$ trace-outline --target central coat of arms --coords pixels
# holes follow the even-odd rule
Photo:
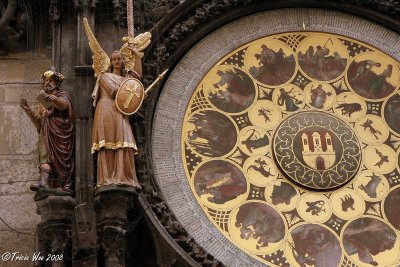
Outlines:
[[[319,111],[309,111],[298,113],[289,117],[282,122],[275,133],[273,140],[274,154],[276,161],[283,172],[287,174],[290,178],[299,184],[312,189],[328,189],[335,188],[347,183],[356,173],[359,167],[361,160],[361,152],[359,140],[351,128],[343,121],[327,113]]]

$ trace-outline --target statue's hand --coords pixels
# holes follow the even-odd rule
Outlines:
[[[128,48],[130,49],[135,56],[136,58],[140,59],[142,58],[144,54],[143,53],[138,51],[136,47],[132,44],[129,44]]]
[[[20,98],[20,107],[26,111],[30,109],[30,107],[26,99],[22,98],[21,100]]]
[[[47,100],[54,102],[57,97],[56,96],[52,94],[48,94],[45,98]]]

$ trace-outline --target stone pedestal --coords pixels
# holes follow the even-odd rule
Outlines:
[[[83,203],[75,206],[75,225],[73,243],[73,252],[72,250],[73,266],[76,267],[88,267],[97,266],[97,257],[96,240],[97,238],[96,233],[96,229],[95,214],[92,206],[87,203]]]
[[[137,192],[134,187],[112,186],[101,186],[95,193],[95,198],[94,202],[95,206],[97,225],[98,244],[100,245],[100,250],[99,261],[104,262],[105,267],[125,266],[126,244],[127,242],[126,237],[130,228],[128,224],[128,214],[134,207],[135,200],[137,199]]]
[[[37,208],[37,212],[41,217],[41,221],[38,228],[38,232],[40,232],[41,239],[38,248],[44,251],[38,251],[44,258],[35,262],[40,266],[45,266],[62,267],[71,265],[71,244],[72,230],[73,214],[75,203],[75,199],[69,196],[50,195],[37,201],[36,200]]]

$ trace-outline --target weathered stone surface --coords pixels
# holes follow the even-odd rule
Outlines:
[[[37,167],[38,160],[37,151],[38,134],[28,117],[19,106],[20,99],[25,98],[33,107],[37,105],[35,98],[41,87],[41,74],[50,68],[50,60],[41,56],[26,53],[10,55],[0,61],[0,201],[1,205],[0,216],[0,255],[7,251],[12,252],[19,252],[23,255],[28,255],[31,260],[35,246],[35,236],[36,226],[41,219],[36,213],[36,206],[33,200],[33,192],[29,192],[29,186],[36,183],[39,174]],[[0,261],[0,266],[34,266],[32,261],[16,261],[8,262]]]
[[[13,253],[14,252],[18,252],[18,255],[25,256],[29,256],[29,261],[0,261],[0,266],[5,267],[29,267],[34,266],[32,261],[32,257],[34,252],[35,240],[35,236],[29,235],[0,230],[0,256],[7,252]],[[30,230],[30,233],[34,233],[34,230]]]
[[[103,186],[96,192],[95,201],[95,206],[97,226],[98,241],[101,247],[107,251],[104,256],[105,266],[125,266],[125,257],[121,257],[118,255],[125,255],[127,242],[126,241],[126,234],[128,230],[128,215],[130,211],[132,211],[137,193],[135,189],[130,187],[107,186]],[[112,235],[112,239],[108,238]]]
[[[20,134],[20,142],[16,151],[17,154],[21,154],[25,155],[29,154],[33,154],[36,155],[35,160],[37,160],[37,151],[38,135],[39,137],[37,130],[33,125],[28,117],[20,108],[18,130]],[[37,163],[36,161],[34,162]]]
[[[36,227],[40,220],[40,217],[36,213],[36,206],[33,200],[33,193],[26,193],[22,194],[4,196],[0,196],[1,209],[0,210],[0,218],[4,220],[9,226],[16,230],[23,232],[27,232],[31,234],[34,234]],[[0,231],[12,232],[12,230],[3,223],[0,223]]]
[[[19,112],[16,106],[0,106],[0,121],[2,122],[0,126],[0,154],[12,154],[16,149],[20,139],[20,135],[18,133],[19,129],[18,122],[18,114]]]
[[[3,85],[0,87],[4,93],[4,102],[8,104],[18,104],[19,106],[20,99],[23,98],[27,99],[27,100],[30,105],[33,103],[33,104],[37,104],[38,103],[36,99],[35,98],[38,93],[42,88],[42,86],[40,82],[36,83],[30,84],[17,84]]]
[[[21,55],[12,55],[4,60],[0,61],[0,85],[18,83],[34,83],[41,82],[41,75],[44,71],[48,70],[51,64],[49,60],[45,58],[41,59],[34,55],[23,54]]]
[[[37,165],[37,160],[33,160],[32,157],[25,157],[27,156],[13,159],[5,159],[2,157],[0,157],[0,196],[15,195],[30,192],[28,187],[32,184],[36,184],[36,181],[39,176]],[[31,198],[30,201],[34,201]],[[27,182],[20,182],[25,181]]]
[[[0,107],[0,154],[27,154],[35,152],[37,141],[38,135],[36,130],[33,126],[28,117],[24,114],[19,106],[15,105],[4,105]]]

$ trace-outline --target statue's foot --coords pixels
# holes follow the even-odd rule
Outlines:
[[[41,188],[50,188],[50,187],[47,182],[48,181],[42,182],[44,181],[40,181],[38,184],[38,187]]]
[[[49,183],[48,185],[48,180],[51,173],[51,170],[43,169],[45,168],[40,168],[40,177],[38,183],[38,187],[41,188],[50,188]]]
[[[35,191],[35,192],[39,190],[39,186],[37,185],[31,185],[30,188],[31,191]]]
[[[39,181],[38,186],[40,188],[50,188],[50,187],[47,182],[48,181]]]
[[[59,189],[63,190],[62,191],[70,193],[74,193],[73,192],[68,186],[65,186]]]

